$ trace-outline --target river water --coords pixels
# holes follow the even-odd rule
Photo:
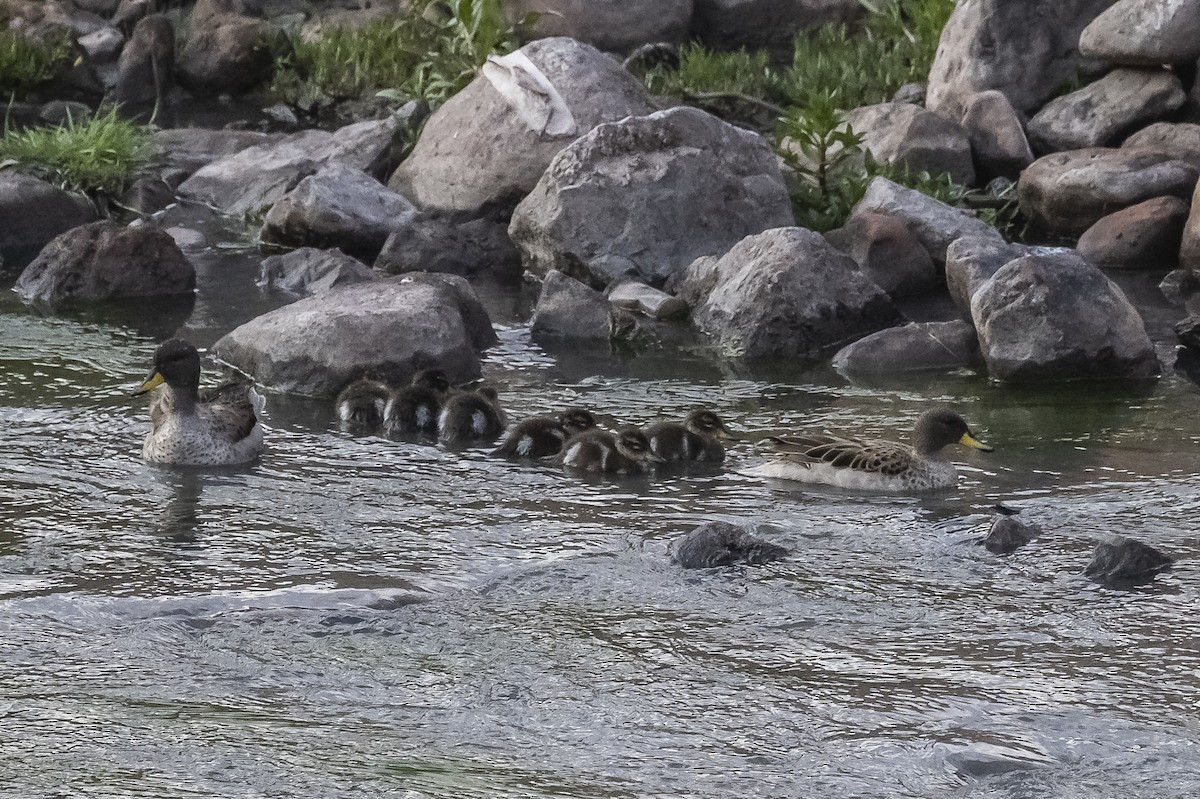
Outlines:
[[[201,472],[150,467],[139,460],[146,401],[128,394],[147,371],[155,341],[175,330],[204,347],[237,324],[285,301],[254,288],[257,259],[243,249],[216,247],[197,257],[201,287],[194,307],[63,318],[40,315],[2,292],[0,322],[0,795],[7,797],[1079,797],[1192,797],[1200,794],[1200,619],[1196,611],[1200,389],[1169,368],[1155,385],[1016,389],[965,374],[899,385],[855,386],[824,369],[744,372],[692,350],[627,357],[544,351],[528,339],[526,298],[519,290],[481,289],[501,338],[484,363],[513,417],[578,403],[610,423],[642,423],[707,403],[740,434],[724,467],[629,480],[577,479],[550,469],[340,432],[329,406],[270,397],[267,456],[251,467]],[[922,498],[864,496],[834,489],[789,487],[738,474],[761,460],[760,438],[803,426],[904,438],[919,412],[934,403],[956,407],[996,452],[955,454],[963,473],[958,489]],[[670,562],[669,542],[696,524],[713,518],[747,523],[794,554],[772,565],[688,572]],[[1121,532],[1180,558],[1174,571],[1138,591],[1103,589],[1082,577],[1095,543]],[[1009,557],[977,546],[998,500],[1018,508],[1045,533]],[[1124,278],[1170,361],[1170,323],[1183,312],[1160,301],[1151,274]]]

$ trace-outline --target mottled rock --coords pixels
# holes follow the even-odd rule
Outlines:
[[[1080,53],[1118,64],[1146,65],[1183,64],[1194,62],[1200,57],[1200,5],[1192,0],[1119,0],[1089,24],[1082,32],[1079,43]]]
[[[1092,560],[1086,568],[1084,574],[1096,582],[1107,586],[1120,588],[1148,583],[1173,565],[1175,560],[1153,547],[1134,540],[1118,536],[1113,541],[1097,544]]]
[[[846,116],[846,120],[855,132],[863,137],[862,146],[879,162],[903,167],[914,173],[926,171],[934,175],[948,173],[957,184],[972,185],[975,179],[971,147],[966,131],[962,127],[918,106],[906,103],[882,103],[853,109]]]
[[[1115,0],[1061,0],[1051,3],[1040,0],[974,0],[959,3],[943,30],[935,59],[930,72],[926,107],[948,119],[961,120],[968,97],[977,92],[993,89],[1003,92],[1018,111],[1027,112],[1038,107],[1061,86],[1075,75],[1081,64],[1078,46],[1080,31]]]
[[[179,56],[177,67],[179,82],[192,91],[200,94],[239,93],[255,88],[270,76],[274,62],[270,41],[278,33],[275,28],[263,20],[240,15],[226,14],[211,18],[206,24],[190,27],[190,35]]]
[[[305,247],[287,253],[266,258],[262,261],[259,284],[271,289],[298,295],[309,295],[322,293],[336,287],[382,279],[382,275],[361,262],[337,249],[327,250]]]
[[[691,264],[682,279],[678,293],[693,305],[693,322],[699,330],[710,336],[727,356],[751,359],[815,359],[832,347],[895,323],[899,315],[886,294],[858,270],[852,259],[832,248],[819,234],[802,228],[777,228],[745,238],[724,255],[701,257]]]
[[[1052,255],[1070,252],[1067,248],[1035,247],[1008,243],[997,237],[965,236],[952,243],[946,251],[946,282],[951,298],[965,320],[971,321],[970,301],[973,294],[1002,267],[1019,258],[1028,255]]]
[[[972,94],[966,98],[962,124],[968,135],[979,178],[984,181],[999,177],[1015,179],[1023,169],[1033,162],[1034,158],[1019,115],[1005,95],[996,89]]]
[[[904,220],[891,214],[869,211],[850,215],[843,227],[826,234],[826,239],[836,248],[851,256],[864,274],[892,297],[912,296],[932,290],[938,283],[937,269],[930,255]]]
[[[1150,125],[1127,138],[1122,145],[1122,149],[1133,149],[1159,153],[1171,159],[1187,162],[1200,171],[1200,125],[1188,123],[1173,123],[1161,122]]]
[[[947,205],[918,191],[906,188],[881,177],[877,177],[869,185],[863,197],[851,212],[851,218],[870,212],[889,214],[904,220],[936,264],[944,263],[946,250],[950,243],[959,238],[970,235],[1003,240],[997,230],[965,210]]]
[[[110,221],[100,221],[75,228],[55,237],[21,274],[14,288],[22,300],[54,306],[114,299],[192,294],[196,284],[196,273],[171,236],[162,231],[147,226],[125,227]]]
[[[405,220],[388,238],[374,264],[376,269],[391,274],[414,272],[440,272],[468,276],[484,272],[505,277],[515,277],[520,275],[520,254],[508,235],[506,222],[487,217],[460,219],[455,215],[417,213]]]
[[[848,377],[896,376],[924,372],[945,372],[977,365],[981,360],[975,330],[966,322],[958,320],[949,322],[912,323],[875,332],[839,350],[832,360],[833,367]]]
[[[1017,512],[1003,506],[997,506],[998,513],[994,518],[986,537],[979,542],[990,552],[997,554],[1008,554],[1025,545],[1041,534],[1041,529],[1035,524],[1023,522],[1015,517]]]
[[[600,287],[630,273],[651,285],[659,285],[699,256],[723,253],[747,235],[793,223],[790,201],[774,153],[762,136],[733,126],[697,109],[683,107],[597,126],[557,155],[530,195],[513,212],[509,235],[521,250],[526,268],[540,276],[556,269]]]
[[[169,19],[163,14],[153,14],[140,20],[134,28],[129,42],[122,51],[118,60],[116,81],[111,93],[112,102],[127,105],[135,105],[164,101],[168,93],[174,85],[175,43],[174,29]]]
[[[1179,256],[1179,264],[1181,268],[1200,274],[1200,182],[1193,190],[1190,213],[1184,228]]]
[[[519,70],[493,69],[475,79],[466,88],[443,104],[428,120],[412,152],[390,178],[389,185],[425,210],[474,212],[485,207],[512,206],[533,189],[557,152],[598,124],[649,113],[655,109],[645,87],[613,59],[590,46],[563,37],[534,41],[519,50],[550,86],[537,91],[513,89],[511,79],[527,86],[539,86],[538,77]],[[502,95],[496,84],[506,89]]]
[[[1154,197],[1166,196],[1189,197],[1197,182],[1197,169],[1181,161],[1172,160],[1164,154],[1135,149],[1090,148],[1076,151],[1050,154],[1039,159],[1022,173],[1018,186],[1020,209],[1036,228],[1066,236],[1079,235],[1103,216]]]
[[[410,202],[359,169],[335,161],[303,180],[273,206],[265,218],[260,237],[263,242],[293,246],[337,247],[353,255],[374,258],[392,233],[417,212]]]
[[[531,334],[536,338],[588,342],[607,342],[611,335],[610,306],[601,293],[577,280],[557,271],[552,271],[545,276],[531,323]]]
[[[1027,256],[1005,265],[972,296],[972,316],[989,373],[994,379],[1018,382],[1081,379],[1142,379],[1158,375],[1159,364],[1142,319],[1118,287],[1101,272],[1075,253]]]
[[[486,313],[471,287],[461,278],[445,275],[413,275],[339,287],[298,301],[258,317],[228,333],[213,346],[215,356],[246,372],[270,391],[329,399],[354,378],[368,372],[393,385],[406,385],[420,368],[440,367],[454,384],[480,376],[480,351],[496,341]]]
[[[710,47],[726,50],[767,47],[787,52],[790,57],[793,39],[798,32],[814,29],[829,23],[850,23],[860,18],[864,12],[863,5],[856,0],[696,0],[692,33]]]
[[[657,320],[666,320],[678,318],[686,315],[688,311],[687,305],[683,300],[635,280],[628,280],[614,284],[607,292],[608,303],[615,307],[636,312]]]
[[[41,247],[61,233],[96,219],[95,208],[83,197],[60,189],[47,182],[33,176],[4,169],[0,174],[0,250],[31,250]]]
[[[1071,150],[1110,144],[1137,124],[1160,119],[1183,106],[1186,96],[1178,77],[1161,69],[1138,69],[1123,68],[1114,70],[1101,79],[1079,90],[1055,99],[1042,108],[1029,122],[1028,134],[1033,147],[1040,152]]]
[[[206,204],[231,215],[255,213],[274,204],[301,181],[328,163],[341,162],[379,177],[395,156],[394,141],[395,121],[389,118],[352,124],[335,131],[308,130],[241,150],[202,167],[179,187],[178,196]]]
[[[692,0],[504,0],[510,20],[518,22],[531,12],[540,15],[532,28],[536,37],[568,37],[587,43],[607,52],[627,53],[642,44],[663,42],[679,44],[687,38],[693,10]]]
[[[1177,197],[1161,197],[1148,200],[1104,217],[1091,226],[1080,238],[1077,245],[1078,252],[1097,266],[1108,268],[1128,268],[1159,269],[1173,267],[1177,263],[1184,225],[1188,218],[1189,204]]]
[[[789,551],[784,547],[770,543],[756,536],[741,526],[721,521],[716,521],[702,524],[672,544],[671,553],[676,562],[684,569],[723,567],[739,564],[756,565],[782,559],[788,556]]]

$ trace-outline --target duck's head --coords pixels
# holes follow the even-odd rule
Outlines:
[[[731,433],[720,417],[714,412],[704,409],[695,409],[688,413],[684,423],[686,428],[695,433],[702,435],[725,438],[730,437]]]
[[[447,392],[450,388],[450,384],[444,372],[440,369],[425,369],[417,372],[412,379],[412,386],[427,388],[443,394]]]
[[[936,409],[925,412],[919,419],[916,426],[914,445],[917,451],[923,454],[931,454],[939,451],[946,446],[956,443],[986,452],[992,452],[992,447],[975,438],[964,419],[956,413],[947,409]]]
[[[664,459],[653,453],[649,438],[639,429],[635,427],[628,427],[618,430],[614,435],[617,451],[633,461],[665,463]]]
[[[594,428],[598,425],[593,415],[584,409],[572,407],[564,410],[559,415],[561,425],[571,434],[580,433]]]
[[[186,340],[175,338],[162,342],[156,350],[152,370],[144,382],[133,393],[139,395],[149,392],[165,383],[175,389],[190,389],[194,391],[198,389],[200,372],[200,357],[196,347]]]

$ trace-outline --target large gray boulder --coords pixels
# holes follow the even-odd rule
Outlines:
[[[1082,32],[1079,43],[1080,50],[1083,54],[1118,64],[1149,65],[1194,63],[1200,56],[1200,5],[1193,0],[1120,0],[1091,22]]]
[[[355,167],[378,177],[389,165],[394,155],[395,120],[390,118],[352,124],[335,131],[306,130],[281,139],[246,148],[202,167],[179,186],[178,193],[181,198],[200,202],[232,215],[257,213],[277,202],[304,178],[317,172],[322,166],[335,161]]]
[[[981,361],[976,333],[967,321],[911,323],[905,326],[889,328],[875,332],[839,350],[832,360],[834,368],[848,377],[870,377],[899,376],[927,372],[945,372],[975,366]]]
[[[1189,214],[1188,203],[1177,197],[1170,196],[1151,199],[1101,218],[1079,238],[1077,251],[1091,263],[1104,268],[1147,269],[1159,270],[1177,265],[1183,230]]]
[[[215,356],[246,372],[271,391],[314,397],[332,397],[350,381],[367,372],[394,384],[406,384],[420,368],[441,367],[453,383],[462,382],[480,376],[479,352],[496,341],[487,315],[471,287],[461,278],[444,275],[417,275],[345,286],[300,300],[247,322],[220,339],[213,347]]]
[[[889,214],[904,220],[935,262],[941,264],[945,262],[947,248],[953,241],[964,236],[988,237],[1002,242],[1001,234],[994,228],[963,209],[950,206],[915,190],[904,187],[882,177],[876,177],[869,185],[863,197],[851,211],[850,220],[862,214],[871,213]]]
[[[509,234],[522,252],[526,268],[540,276],[556,270],[600,286],[631,275],[656,286],[700,256],[723,253],[747,235],[794,223],[790,202],[773,150],[760,135],[733,126],[695,108],[678,108],[598,126],[557,155],[533,191],[513,212]]]
[[[1015,179],[1023,169],[1033,162],[1034,158],[1020,117],[1006,96],[996,89],[971,94],[966,98],[962,126],[967,132],[981,183],[996,177]]]
[[[905,168],[914,173],[926,171],[933,175],[949,174],[957,184],[972,185],[975,177],[970,140],[964,128],[916,105],[905,103],[893,102],[860,107],[849,112],[845,118],[854,131],[863,137],[862,146],[879,162]]]
[[[0,251],[32,251],[40,248],[59,234],[93,220],[97,217],[94,207],[82,196],[70,193],[34,176],[8,170],[0,171]]]
[[[1078,51],[1079,33],[1115,0],[1061,0],[1051,3],[1044,0],[967,0],[958,4],[943,31],[929,77],[927,108],[951,120],[961,120],[968,97],[976,92],[992,89],[1002,91],[1019,111],[1027,112],[1038,107],[1075,74],[1081,63]]]
[[[1113,212],[1151,198],[1168,195],[1188,199],[1196,184],[1198,172],[1195,167],[1181,161],[1172,160],[1168,154],[1138,149],[1089,148],[1044,156],[1023,172],[1018,185],[1018,197],[1021,210],[1035,227],[1054,234],[1076,237],[1101,218]]]
[[[1134,149],[1160,153],[1172,159],[1186,162],[1200,170],[1200,125],[1191,123],[1178,123],[1160,122],[1148,126],[1128,137],[1121,145],[1123,149]]]
[[[474,81],[438,109],[428,120],[414,149],[390,178],[389,185],[425,210],[476,212],[490,206],[512,207],[534,187],[556,153],[600,123],[651,113],[655,107],[644,87],[615,60],[588,45],[564,37],[539,40],[522,47],[516,60],[503,64],[490,63]],[[528,60],[534,71],[520,64],[521,57]]]
[[[852,259],[831,247],[819,234],[801,227],[777,228],[744,238],[725,255],[701,257],[690,265],[681,282],[679,294],[693,305],[693,322],[698,329],[711,337],[726,356],[751,359],[815,359],[831,347],[898,322],[899,316],[889,297],[858,270]]]
[[[340,162],[332,162],[302,181],[271,208],[266,217],[260,236],[263,242],[293,246],[337,247],[353,255],[374,258],[380,251],[389,236],[418,212],[409,201],[359,169]]]
[[[1153,377],[1159,373],[1159,364],[1142,319],[1118,287],[1095,267],[1075,253],[1023,257],[1001,268],[971,299],[972,317],[991,378],[1017,382],[1083,379],[1136,379]]]
[[[337,249],[327,250],[305,247],[287,253],[268,257],[261,264],[259,284],[270,289],[298,295],[318,294],[340,286],[383,279],[383,275],[356,259]]]
[[[797,32],[814,29],[828,23],[851,23],[863,15],[865,7],[857,0],[696,0],[692,33],[707,45],[719,49],[759,48],[766,47],[789,52]]]
[[[964,319],[971,321],[970,303],[973,296],[1000,268],[1017,259],[1029,255],[1047,255],[1070,251],[1063,248],[1045,247],[1034,247],[1006,242],[996,237],[965,236],[951,243],[946,252],[945,276],[948,290],[952,300]]]
[[[540,15],[532,28],[536,37],[568,37],[587,43],[607,52],[627,53],[642,44],[663,42],[678,44],[687,38],[693,11],[693,0],[503,0],[510,20],[520,22],[529,12]]]
[[[374,263],[376,269],[391,274],[414,272],[438,272],[469,276],[479,273],[486,273],[502,277],[519,277],[521,269],[519,252],[508,236],[506,223],[487,217],[460,220],[457,215],[431,214],[420,212],[404,220],[387,240]]]
[[[1042,108],[1029,122],[1028,133],[1034,148],[1042,152],[1067,150],[1106,145],[1138,123],[1160,119],[1183,106],[1186,96],[1179,78],[1161,69],[1135,69],[1124,68],[1114,70],[1101,79],[1079,90],[1055,99]]]
[[[50,242],[20,275],[14,288],[23,301],[55,306],[118,299],[187,295],[194,291],[196,283],[195,271],[171,236],[160,230],[148,226],[124,227],[112,221],[99,221],[63,233]]]

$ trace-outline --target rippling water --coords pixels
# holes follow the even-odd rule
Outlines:
[[[502,341],[484,365],[516,418],[572,402],[598,410],[606,422],[644,422],[707,402],[741,433],[724,468],[620,481],[572,479],[554,470],[340,432],[327,407],[272,398],[268,456],[251,468],[189,473],[141,463],[146,403],[129,397],[170,319],[44,318],[6,296],[0,300],[0,500],[0,795],[17,797],[534,796],[1192,797],[1200,793],[1200,630],[1195,599],[1200,390],[1173,373],[1140,392],[1112,387],[1035,390],[998,387],[967,374],[908,386],[856,387],[825,371],[752,374],[673,354],[624,359],[544,352],[528,340],[518,294],[487,292]],[[866,497],[832,489],[783,487],[737,473],[760,460],[759,438],[800,425],[905,437],[914,418],[931,403],[954,404],[997,452],[963,454],[960,488],[926,498]],[[211,251],[204,259],[196,307],[175,311],[185,334],[204,346],[240,322],[282,301],[253,289],[254,258],[238,251]],[[686,572],[669,561],[670,540],[711,518],[751,523],[795,555],[772,566]],[[1081,576],[1095,543],[1116,532],[1134,536],[1181,559],[1155,586],[1130,592],[1099,588]],[[1009,557],[993,556],[977,545],[997,500],[1021,508],[1046,534]]]

